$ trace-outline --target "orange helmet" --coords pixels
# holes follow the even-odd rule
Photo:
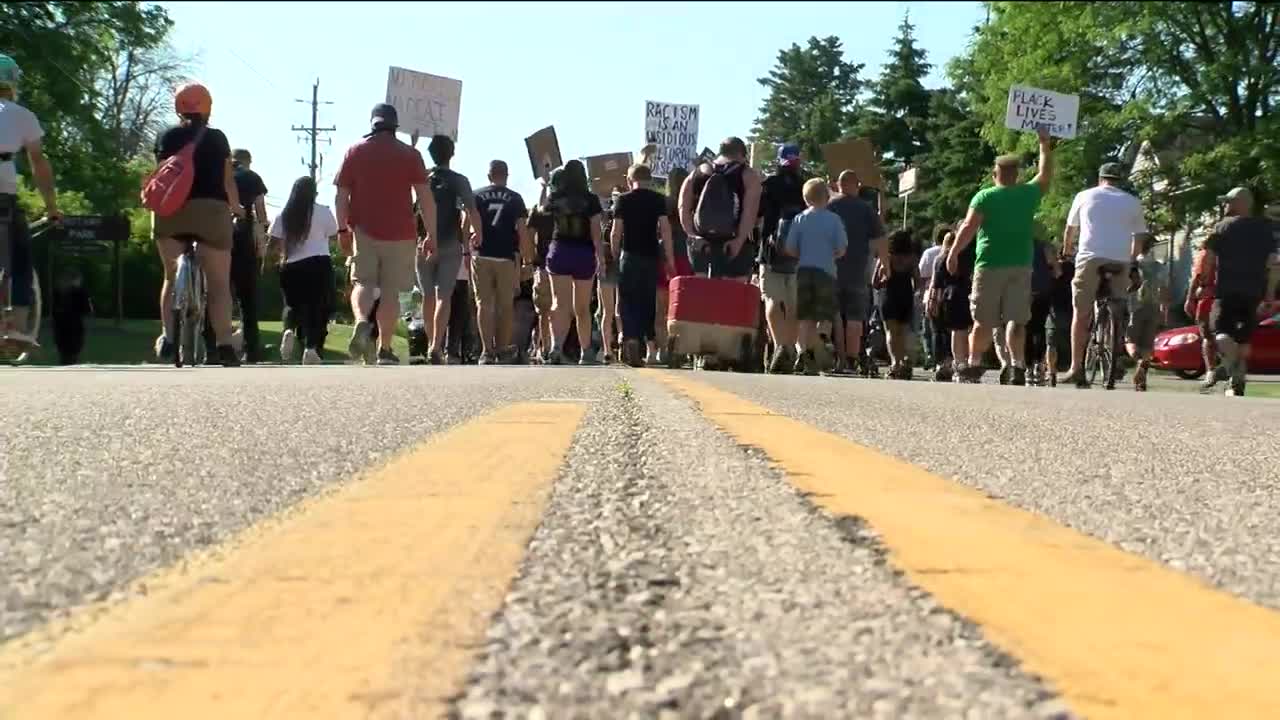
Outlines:
[[[206,87],[198,83],[188,83],[181,86],[176,90],[174,99],[176,112],[180,115],[197,114],[207,116],[211,113],[212,101],[211,95]]]

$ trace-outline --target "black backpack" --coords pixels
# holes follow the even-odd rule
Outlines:
[[[461,233],[461,222],[459,210],[459,198],[456,189],[456,184],[452,177],[452,172],[446,168],[433,168],[429,180],[429,187],[436,205],[437,221],[437,242],[449,237],[456,241],[460,241]]]
[[[713,171],[703,184],[694,212],[694,229],[699,237],[715,239],[733,239],[737,235],[741,210],[740,203],[728,173],[737,165],[713,166]]]

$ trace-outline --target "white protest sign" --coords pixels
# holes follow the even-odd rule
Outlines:
[[[1043,90],[1027,86],[1015,85],[1010,88],[1008,99],[1005,127],[1019,131],[1035,131],[1042,126],[1046,127],[1050,135],[1060,138],[1071,139],[1076,137],[1078,126],[1079,96]]]
[[[416,129],[422,137],[429,138],[434,135],[446,135],[457,141],[462,81],[392,66],[389,70],[386,99],[397,111],[400,132],[411,133]]]
[[[645,116],[645,143],[656,145],[657,150],[652,169],[653,176],[665,178],[673,168],[688,168],[698,156],[699,106],[647,101]]]

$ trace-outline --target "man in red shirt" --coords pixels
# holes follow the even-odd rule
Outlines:
[[[353,256],[353,287],[351,301],[356,324],[348,349],[353,360],[362,358],[370,341],[372,326],[369,316],[377,290],[381,299],[376,315],[380,348],[377,357],[378,365],[397,365],[400,359],[391,351],[391,342],[400,313],[399,294],[412,288],[415,281],[416,250],[428,255],[436,250],[432,229],[436,227],[436,207],[429,187],[423,158],[417,150],[397,138],[398,117],[394,107],[379,103],[371,113],[372,131],[347,151],[335,180],[337,188],[336,207],[340,247],[345,254]],[[418,218],[428,231],[419,245],[414,243],[418,230],[413,211],[414,195],[418,203]]]

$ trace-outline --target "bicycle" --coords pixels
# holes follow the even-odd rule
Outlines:
[[[203,337],[206,309],[206,280],[204,272],[200,267],[196,250],[199,239],[192,237],[181,237],[176,239],[184,243],[184,250],[178,258],[173,287],[173,306],[171,315],[177,346],[174,350],[174,367],[181,368],[185,364],[194,366],[207,361],[207,351]]]
[[[1112,278],[1120,272],[1115,265],[1104,265],[1098,269],[1100,278],[1085,358],[1085,379],[1082,386],[1090,387],[1101,373],[1105,379],[1104,389],[1114,390],[1120,375],[1120,359],[1124,354],[1124,334],[1127,323],[1128,306],[1126,300],[1112,297],[1111,288]],[[1135,288],[1130,287],[1128,291],[1133,292]]]
[[[6,230],[4,237],[6,241],[0,248],[0,255],[5,259],[0,265],[0,360],[16,365],[24,362],[32,350],[39,349],[38,338],[43,310],[40,277],[35,267],[31,268],[31,286],[32,300],[26,320],[19,327],[14,317],[14,308],[10,305],[12,277],[7,268],[10,249],[8,244],[11,240]],[[30,225],[30,239],[33,243],[57,225],[45,219]]]

